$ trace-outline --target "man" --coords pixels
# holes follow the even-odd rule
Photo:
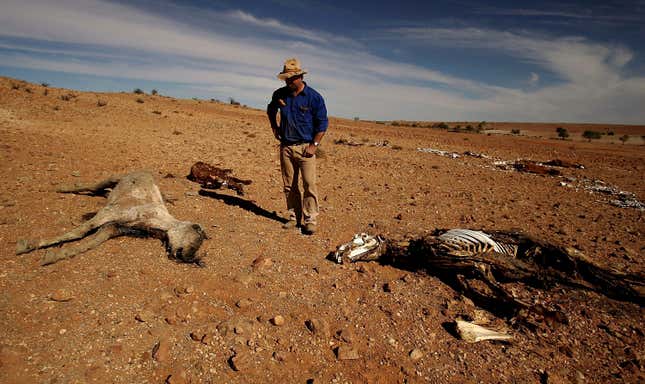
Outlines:
[[[278,79],[285,81],[286,86],[278,89],[273,93],[271,101],[267,107],[267,113],[275,138],[280,141],[280,161],[285,195],[289,214],[288,222],[283,225],[284,229],[297,227],[299,219],[303,220],[302,232],[309,235],[313,234],[316,230],[317,218],[319,211],[316,181],[316,151],[328,127],[327,113],[323,97],[303,81],[303,75],[308,73],[300,67],[300,63],[296,58],[286,59],[282,72],[277,75]],[[303,190],[302,197],[299,188],[299,178],[300,174],[302,178]],[[276,116],[279,110],[280,116],[279,125]]]

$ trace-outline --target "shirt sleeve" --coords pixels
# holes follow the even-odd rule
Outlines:
[[[273,94],[270,102],[267,106],[267,113],[272,115],[276,114],[279,108],[279,103],[278,101],[280,97],[280,90],[276,90]]]
[[[315,105],[315,108],[313,116],[313,123],[314,133],[323,132],[327,131],[328,123],[327,112],[324,100],[322,96],[318,95]]]

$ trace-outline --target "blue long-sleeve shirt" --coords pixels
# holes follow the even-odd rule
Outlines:
[[[279,132],[282,142],[286,144],[300,142],[311,142],[316,134],[327,130],[328,124],[327,111],[323,97],[316,91],[305,83],[305,87],[297,96],[293,96],[293,92],[286,86],[278,89],[273,93],[271,102],[267,105],[267,113],[271,116],[276,116],[278,109],[280,112],[280,119]]]

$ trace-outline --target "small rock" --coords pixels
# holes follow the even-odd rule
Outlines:
[[[275,351],[272,356],[277,361],[282,362],[286,360],[286,354],[283,352],[279,351]]]
[[[74,171],[70,173],[72,174],[71,175],[74,177],[80,177],[81,175],[80,171]]]
[[[416,348],[411,351],[410,350],[409,357],[414,361],[416,361],[422,358],[424,354],[423,353],[420,349]]]
[[[70,292],[64,289],[59,289],[55,291],[49,296],[50,300],[60,302],[66,302],[72,300],[72,296]]]
[[[252,262],[252,266],[254,270],[259,271],[263,271],[269,269],[273,264],[272,258],[266,257],[262,255],[258,257]]]
[[[205,339],[206,335],[204,332],[191,332],[190,334],[190,338],[194,341],[201,342]]]
[[[237,353],[229,359],[229,364],[233,370],[237,371],[241,371],[241,370],[250,368],[251,364],[251,360],[248,354],[242,353]]]
[[[354,339],[354,335],[351,329],[347,328],[345,329],[339,330],[337,333],[337,338],[347,343],[352,343]]]
[[[236,306],[239,308],[244,308],[249,306],[252,304],[252,300],[251,300],[247,298],[243,298],[236,302]]]
[[[152,355],[153,359],[159,362],[165,362],[169,361],[170,357],[170,349],[169,342],[165,339],[160,339],[153,347],[152,351]]]
[[[177,316],[174,314],[169,314],[169,315],[165,317],[165,322],[170,325],[176,325],[178,321]]]
[[[274,325],[278,326],[282,326],[285,322],[284,316],[278,315],[271,319],[271,323]]]
[[[357,350],[348,346],[340,346],[335,350],[338,361],[339,360],[355,360],[360,358],[359,354]]]
[[[315,319],[309,319],[305,321],[305,325],[310,332],[316,335],[324,338],[328,338],[330,334],[329,326],[327,322],[323,320],[313,318]]]
[[[141,311],[135,315],[135,319],[140,322],[142,322],[149,323],[153,321],[155,316],[153,312],[148,310],[143,310]]]

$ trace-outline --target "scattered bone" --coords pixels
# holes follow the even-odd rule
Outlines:
[[[488,340],[510,340],[514,337],[506,333],[497,332],[469,322],[457,319],[456,324],[457,331],[460,337],[465,341],[471,343]]]
[[[206,236],[201,226],[195,223],[178,220],[171,215],[164,204],[161,194],[151,174],[147,172],[136,172],[121,176],[114,176],[95,184],[91,184],[62,187],[57,191],[63,193],[77,193],[100,194],[111,188],[107,200],[107,204],[93,217],[72,230],[60,236],[51,239],[31,240],[21,240],[17,242],[16,255],[76,240],[84,239],[77,244],[55,251],[48,251],[41,261],[42,265],[51,264],[63,259],[69,258],[94,248],[111,238],[123,235],[156,237],[164,241],[170,257],[182,262],[199,263],[200,259],[196,257],[196,253]]]
[[[213,166],[204,162],[197,162],[191,167],[190,174],[186,177],[190,180],[201,184],[202,188],[213,189],[219,189],[225,187],[234,190],[239,195],[244,195],[244,185],[249,185],[253,182],[249,180],[240,179],[230,175],[233,171],[230,169],[224,169]]]
[[[417,148],[417,151],[421,152],[434,154],[446,157],[453,158],[457,158],[461,157],[460,154],[454,152],[450,152],[437,149],[429,148]]]

